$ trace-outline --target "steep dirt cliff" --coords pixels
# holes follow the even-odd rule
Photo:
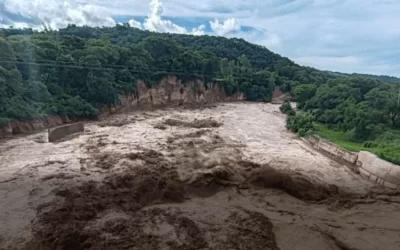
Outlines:
[[[100,110],[99,117],[104,117],[114,113],[127,111],[136,108],[144,109],[145,108],[156,108],[179,105],[196,106],[226,101],[242,101],[246,99],[242,93],[238,93],[232,96],[227,96],[222,86],[217,83],[209,83],[205,84],[203,80],[196,80],[184,82],[175,76],[165,76],[159,83],[149,87],[141,80],[137,80],[137,85],[138,95],[121,96],[119,104],[110,109],[105,107]],[[9,121],[6,126],[0,129],[0,138],[4,138],[23,133],[28,133],[59,125],[66,123],[75,122],[68,117],[52,116],[45,120],[19,121]]]
[[[111,109],[111,113],[126,111],[136,107],[141,108],[157,108],[169,106],[180,106],[178,105],[192,106],[196,107],[201,105],[229,101],[243,101],[245,98],[243,93],[238,93],[231,96],[227,96],[223,87],[217,83],[209,83],[205,84],[203,80],[196,80],[184,82],[175,76],[166,76],[158,83],[149,88],[143,81],[139,80],[137,82],[138,95],[122,96],[121,95],[120,104]],[[103,116],[110,114],[110,109],[104,108],[100,114]]]

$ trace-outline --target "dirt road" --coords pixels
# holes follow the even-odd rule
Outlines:
[[[353,173],[347,168],[319,154],[284,128],[285,119],[276,105],[266,104],[235,103],[202,110],[173,109],[117,115],[104,121],[86,124],[85,132],[56,143],[48,143],[43,133],[2,141],[0,145],[0,249],[390,249],[400,249],[400,196],[377,187]]]

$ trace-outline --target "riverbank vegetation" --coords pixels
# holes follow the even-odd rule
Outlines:
[[[372,152],[384,159],[400,165],[400,83],[387,83],[368,77],[339,77],[341,78],[331,79],[327,83],[322,85],[308,84],[296,86],[293,91],[298,108],[312,116],[315,124],[317,134],[341,146],[346,149],[354,151],[364,150]]]

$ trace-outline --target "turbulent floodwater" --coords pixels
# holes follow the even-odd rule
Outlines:
[[[170,109],[117,115],[102,121],[85,125],[85,132],[56,143],[47,143],[45,132],[0,142],[0,249],[380,249],[400,249],[400,197],[366,181],[344,166],[321,155],[284,128],[285,119],[276,105],[264,104],[237,103],[219,105],[213,108],[193,110],[189,109]]]

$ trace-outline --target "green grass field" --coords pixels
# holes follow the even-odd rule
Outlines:
[[[390,162],[400,165],[400,141],[396,139],[392,141],[371,141],[368,146],[366,143],[360,143],[351,141],[351,131],[344,132],[342,131],[337,131],[330,129],[325,126],[321,124],[314,124],[316,132],[316,134],[323,138],[332,142],[347,150],[355,152],[360,151],[368,151],[375,154],[381,158]],[[400,130],[389,130],[395,137],[400,136]]]
[[[349,131],[345,132],[332,130],[325,126],[321,124],[314,124],[316,132],[320,137],[330,141],[334,143],[347,150],[356,152],[357,151],[364,150],[363,143],[359,143],[350,141],[351,136],[351,132]]]

